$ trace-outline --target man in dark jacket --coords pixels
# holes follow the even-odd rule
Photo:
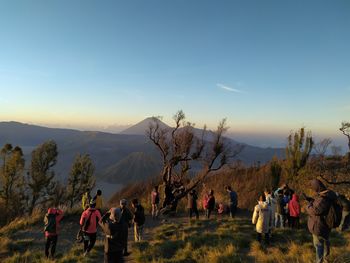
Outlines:
[[[145,219],[145,215],[143,206],[139,203],[138,199],[133,199],[132,202],[132,206],[134,210],[134,215],[133,219],[134,227],[134,238],[135,242],[139,242],[142,241],[143,227],[144,227]]]
[[[122,228],[122,224],[120,223],[121,215],[121,208],[111,208],[109,212],[104,215],[99,222],[99,224],[103,230],[105,234],[104,247],[104,252],[105,254],[104,259],[104,263],[124,263],[123,254],[123,248],[124,248],[122,240],[124,240]]]
[[[196,215],[196,219],[199,219],[199,214],[197,206],[197,202],[198,196],[195,190],[194,189],[190,191],[188,195],[188,201],[187,206],[189,213],[189,217],[191,220],[193,212]]]
[[[122,199],[120,202],[121,216],[120,223],[122,224],[123,238],[124,251],[123,255],[126,256],[130,255],[129,254],[127,244],[128,246],[128,228],[131,227],[131,224],[133,217],[132,213],[130,211],[127,206],[127,201],[126,199]]]
[[[311,189],[317,193],[317,196],[313,199],[308,198],[309,202],[306,211],[309,217],[308,220],[308,228],[313,237],[313,241],[316,251],[316,262],[321,263],[326,261],[329,255],[330,251],[330,246],[329,237],[331,229],[327,224],[325,219],[329,212],[330,208],[332,204],[336,199],[336,194],[332,191],[328,190],[325,186],[320,180],[315,179],[311,181]]]
[[[230,205],[229,207],[230,211],[230,217],[233,218],[234,218],[237,209],[238,199],[237,194],[236,192],[232,190],[231,186],[226,186],[225,188],[228,193],[229,193]]]

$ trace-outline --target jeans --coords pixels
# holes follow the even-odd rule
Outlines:
[[[211,209],[205,209],[205,215],[207,219],[209,219],[212,211]]]
[[[189,216],[190,220],[192,218],[192,214],[194,213],[196,217],[196,219],[199,219],[199,213],[197,207],[193,207],[195,208],[188,208]]]
[[[236,205],[232,203],[231,202],[229,209],[230,207],[230,217],[233,218],[234,218],[235,214],[236,214],[237,206],[238,205]]]
[[[326,239],[320,236],[313,235],[313,243],[315,247],[316,251],[316,263],[328,262],[327,261],[327,259],[330,253],[330,244],[329,239]]]
[[[279,226],[280,223],[281,228],[284,228],[284,215],[276,213],[275,214],[275,227],[278,228]]]
[[[90,233],[84,232],[84,252],[90,252],[94,246],[96,241],[96,233]]]
[[[348,222],[346,221],[349,221],[350,211],[343,211],[342,213],[342,217],[341,222],[339,226],[340,231],[341,231],[345,230],[348,226]]]
[[[135,242],[138,242],[142,241],[143,227],[143,225],[139,226],[141,225],[134,224],[134,238]]]
[[[45,251],[45,255],[48,259],[50,255],[51,259],[52,258],[54,257],[57,241],[57,235],[53,236],[50,236],[46,237]],[[50,252],[50,248],[51,246],[51,250]]]

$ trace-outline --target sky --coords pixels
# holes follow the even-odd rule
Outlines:
[[[331,137],[341,144],[346,142],[338,130],[342,121],[350,120],[350,1],[339,1],[274,1],[270,0],[220,1],[193,0],[103,1],[80,0],[70,1],[0,1],[0,121],[18,121],[55,127],[102,130],[111,127],[121,129],[150,116],[163,116],[164,121],[171,124],[171,118],[175,112],[181,109],[186,113],[187,119],[200,127],[205,124],[213,129],[222,118],[227,118],[231,133],[242,139],[259,141],[259,145],[273,146],[282,143],[289,132],[304,126],[319,137]]]

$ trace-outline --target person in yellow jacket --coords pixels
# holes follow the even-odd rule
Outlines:
[[[97,189],[97,193],[95,197],[94,196],[94,200],[96,201],[96,206],[95,208],[101,212],[101,210],[103,206],[102,190],[101,192],[100,188],[98,191]]]
[[[88,207],[89,209],[89,205],[91,200],[90,190],[91,189],[87,188],[85,193],[83,194],[82,199],[82,209],[85,211]]]

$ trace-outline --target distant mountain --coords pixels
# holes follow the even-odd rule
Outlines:
[[[159,123],[160,128],[170,128],[170,126],[169,126],[160,120],[154,117],[149,117],[138,123],[128,128],[121,132],[120,133],[120,134],[139,135],[145,135],[147,130],[149,129],[150,124],[154,122],[155,121]]]
[[[40,144],[50,139],[55,140],[58,146],[59,155],[55,169],[57,176],[63,180],[67,178],[74,159],[77,154],[89,154],[93,160],[96,168],[96,174],[99,181],[106,181],[120,184],[124,184],[138,180],[142,180],[148,177],[159,173],[161,167],[159,154],[156,148],[148,139],[144,134],[152,118],[148,118],[143,121],[127,129],[121,134],[114,134],[101,132],[85,131],[81,131],[69,129],[58,129],[26,124],[15,122],[0,122],[0,147],[6,143],[20,146],[24,151],[27,160],[30,160],[30,152]],[[237,159],[247,164],[258,162],[264,163],[270,160],[275,155],[279,157],[284,156],[284,150],[280,148],[262,148],[246,145],[244,149]],[[170,128],[169,126],[160,121],[160,126],[164,128]],[[233,146],[239,142],[228,139]],[[199,135],[202,130],[196,129],[195,134]],[[212,133],[208,133],[206,139],[210,140]]]

